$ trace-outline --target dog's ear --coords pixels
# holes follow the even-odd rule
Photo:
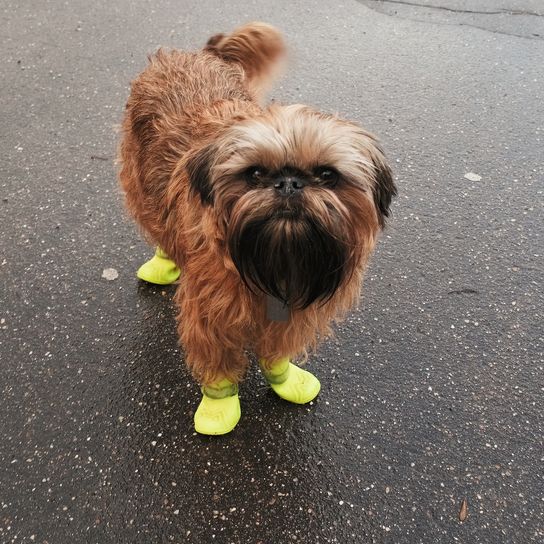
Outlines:
[[[188,159],[185,166],[189,179],[191,190],[199,195],[203,204],[208,205],[213,204],[213,191],[210,176],[214,158],[216,152],[216,148],[214,144],[208,144],[191,155]]]
[[[376,146],[371,156],[374,167],[374,180],[373,195],[374,201],[378,215],[380,226],[384,227],[386,218],[389,216],[390,205],[393,197],[397,195],[397,189],[394,182],[391,169],[387,163],[385,156],[379,145]]]

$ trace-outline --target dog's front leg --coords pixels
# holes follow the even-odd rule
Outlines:
[[[296,404],[305,404],[313,400],[318,394],[320,390],[320,383],[314,375],[307,371],[293,364],[289,358],[285,357],[272,361],[260,358],[259,362],[262,373],[272,389],[283,399]]]
[[[194,417],[195,429],[199,433],[209,435],[221,435],[232,431],[240,419],[241,413],[238,391],[238,384],[244,376],[248,363],[240,341],[240,330],[229,327],[225,320],[213,320],[209,314],[210,305],[195,293],[183,292],[181,288],[177,298],[181,309],[178,319],[178,331],[185,353],[186,363],[195,378],[201,386],[202,398]]]
[[[271,321],[267,319],[263,327],[260,331],[260,341],[257,345],[257,352],[260,357],[259,362],[262,373],[270,386],[282,399],[298,404],[304,404],[313,400],[318,394],[320,390],[320,383],[314,375],[292,363],[289,354],[305,353],[305,347],[311,340],[311,336],[308,332],[304,320],[290,321]]]
[[[238,385],[226,379],[211,384],[207,385],[202,385],[201,389],[202,393],[202,398],[194,416],[194,421],[195,429],[198,433],[208,435],[219,435],[226,434],[233,430],[241,416],[241,412],[240,403],[238,395]]]

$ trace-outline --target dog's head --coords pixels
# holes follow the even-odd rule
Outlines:
[[[258,290],[287,302],[294,308],[304,308],[315,302],[326,302],[352,275],[374,246],[376,236],[388,216],[390,202],[396,191],[389,167],[379,146],[374,137],[355,125],[332,116],[319,113],[305,106],[272,106],[261,115],[232,125],[205,146],[189,156],[186,165],[192,190],[199,195],[203,206],[211,206],[217,221],[218,236],[225,241],[232,259],[242,279],[252,291]]]

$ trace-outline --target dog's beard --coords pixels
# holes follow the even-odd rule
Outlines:
[[[356,234],[347,209],[330,191],[313,189],[309,192],[286,199],[277,197],[272,190],[255,190],[245,194],[233,206],[227,236],[230,255],[242,279],[253,292],[260,291],[283,301],[294,309],[303,309],[315,302],[326,303],[353,273],[357,260]]]

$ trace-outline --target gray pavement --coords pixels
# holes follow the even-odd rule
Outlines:
[[[0,8],[2,46],[0,120],[0,542],[5,543],[377,543],[543,543],[543,253],[544,7],[539,0],[527,1],[293,2],[103,1],[3,1]],[[235,432],[223,438],[200,437],[192,431],[192,416],[200,395],[184,367],[174,328],[173,290],[139,284],[133,273],[150,252],[124,213],[113,166],[116,135],[130,81],[145,64],[146,54],[163,44],[196,49],[211,34],[257,18],[282,27],[294,53],[290,70],[271,96],[286,102],[304,102],[350,117],[380,135],[393,163],[400,191],[392,219],[369,269],[363,303],[309,361],[322,382],[322,393],[312,405],[298,408],[273,397],[254,368],[242,389],[243,417]],[[101,277],[104,268],[116,268],[119,277],[111,282]],[[468,500],[468,517],[458,520],[461,500]]]

